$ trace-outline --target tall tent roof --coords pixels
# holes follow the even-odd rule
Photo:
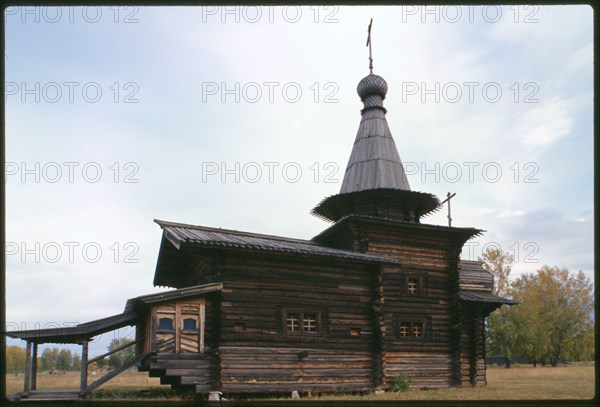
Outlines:
[[[371,74],[361,80],[358,84],[357,91],[364,104],[364,108],[361,112],[362,117],[341,187],[340,194],[349,193],[373,189],[387,189],[410,190],[408,180],[385,116],[386,111],[382,104],[387,92],[387,84],[383,78],[377,75]]]

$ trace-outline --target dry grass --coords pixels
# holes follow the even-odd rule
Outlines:
[[[402,393],[388,393],[378,396],[373,395],[361,396],[321,396],[319,400],[363,399],[368,400],[498,400],[583,399],[592,399],[595,394],[595,373],[593,364],[577,364],[579,365],[560,366],[555,368],[549,367],[515,366],[509,370],[503,367],[488,367],[488,385],[484,387],[471,387],[421,390],[415,389]]]
[[[150,378],[146,372],[129,371],[121,374],[111,380],[102,386],[95,392],[112,391],[139,391],[159,388],[167,390],[171,387],[167,385],[160,385],[160,378]],[[80,382],[80,372],[73,372],[56,375],[50,375],[46,373],[40,373],[37,377],[37,390],[43,390],[68,389],[78,390]],[[15,375],[11,374],[6,376],[7,382],[7,394],[9,395],[24,391],[23,390],[24,379],[22,374]],[[89,375],[88,380],[88,385],[103,375],[99,373],[96,375]]]
[[[469,387],[444,389],[414,390],[402,393],[386,393],[382,395],[329,395],[318,397],[303,398],[303,399],[334,400],[474,400],[513,399],[591,399],[595,396],[594,381],[594,364],[574,364],[554,368],[548,367],[515,366],[510,369],[495,367],[488,367],[488,387],[474,388]],[[158,378],[150,378],[146,373],[126,372],[110,381],[94,393],[95,398],[141,399],[154,398],[174,398],[173,393],[169,391],[169,386],[161,386]],[[38,389],[77,389],[79,384],[79,372],[68,372],[63,375],[55,375],[39,374],[38,379]],[[9,395],[22,391],[23,381],[23,374],[16,375],[7,375],[7,387]],[[89,383],[93,381],[96,376],[90,376]]]

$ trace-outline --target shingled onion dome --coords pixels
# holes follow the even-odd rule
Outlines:
[[[384,112],[387,111],[383,107],[383,100],[384,100],[388,90],[387,82],[380,76],[371,73],[360,81],[357,87],[357,92],[364,104],[364,110],[376,107],[381,108]]]
[[[380,76],[371,73],[360,81],[357,87],[357,92],[365,107],[360,111],[362,116],[339,194],[325,199],[311,212],[315,215],[330,221],[336,221],[345,216],[352,215],[365,215],[418,223],[421,216],[437,209],[440,204],[438,199],[434,195],[412,191],[385,116],[387,112],[383,105],[388,89],[387,82]]]

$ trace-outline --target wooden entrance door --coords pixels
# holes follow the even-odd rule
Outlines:
[[[190,301],[190,302],[170,304],[162,304],[154,309],[155,317],[155,329],[156,351],[160,353],[198,353],[204,351],[204,319],[205,305],[203,300]]]

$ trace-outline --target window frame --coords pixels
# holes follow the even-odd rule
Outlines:
[[[405,341],[423,341],[428,339],[428,335],[430,322],[427,318],[410,318],[398,317],[397,320],[395,330],[395,335],[398,340]],[[414,327],[420,324],[421,330],[421,336],[414,336]],[[401,332],[404,325],[408,325],[408,336],[403,336]]]
[[[199,322],[197,318],[193,318],[189,315],[186,319],[185,314],[183,315],[182,316],[182,324],[181,331],[184,333],[199,333]],[[195,329],[191,330],[192,329],[186,329],[185,326],[185,321],[186,321],[189,320],[194,321]]]
[[[175,322],[174,317],[163,315],[159,315],[158,317],[158,321],[157,332],[160,333],[174,334],[175,332]],[[171,322],[171,329],[169,330],[161,329],[160,326],[160,321],[164,319],[165,320],[170,320]]]
[[[402,290],[404,295],[414,297],[424,297],[428,295],[427,290],[427,276],[423,273],[419,273],[409,272],[404,274],[402,282]],[[411,292],[409,286],[412,280],[417,280],[417,288],[415,293]]]
[[[200,313],[200,307],[196,305],[185,304],[180,306],[180,310],[179,314],[180,322],[180,332],[189,334],[200,333],[201,318]],[[196,328],[193,330],[185,329],[185,321],[189,319],[195,321]]]
[[[323,333],[322,318],[322,314],[321,310],[288,308],[282,310],[282,331],[285,335],[294,336],[303,336],[308,337],[321,336]],[[314,315],[315,317],[316,328],[314,332],[306,331],[304,330],[306,317],[304,315]],[[299,317],[298,322],[298,331],[292,331],[288,329],[288,316],[291,314],[298,314]]]

